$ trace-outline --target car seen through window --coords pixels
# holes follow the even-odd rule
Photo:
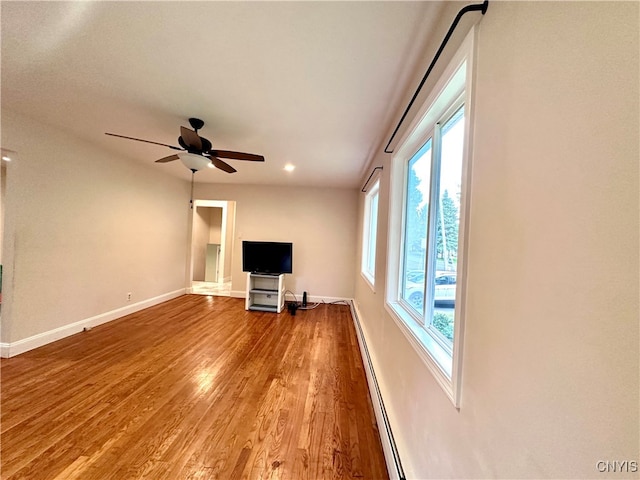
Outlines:
[[[455,307],[456,284],[456,272],[441,271],[436,273],[435,280],[434,305],[438,307],[452,308]],[[424,300],[424,277],[425,275],[423,271],[409,271],[406,276],[407,283],[406,288],[408,301],[417,310],[422,311]]]

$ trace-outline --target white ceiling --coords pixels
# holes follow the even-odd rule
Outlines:
[[[154,160],[176,152],[167,148],[103,135],[109,132],[176,145],[180,125],[188,126],[188,117],[198,117],[206,122],[199,134],[209,139],[215,148],[265,155],[266,163],[228,160],[239,172],[232,174],[206,168],[195,175],[199,182],[356,187],[367,164],[396,119],[400,99],[417,67],[416,62],[430,33],[429,29],[443,4],[437,2],[3,2],[1,6],[2,106],[55,125],[105,149],[188,180],[191,174],[181,163],[155,164]],[[297,166],[291,174],[282,169],[287,162]]]

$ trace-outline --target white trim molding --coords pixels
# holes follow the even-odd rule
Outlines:
[[[9,358],[56,341],[75,334],[81,332],[86,328],[91,328],[108,322],[178,297],[185,294],[185,289],[180,289],[120,308],[91,317],[41,333],[32,336],[12,343],[0,343],[0,356],[3,358]]]

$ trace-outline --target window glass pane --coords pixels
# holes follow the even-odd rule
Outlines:
[[[462,174],[462,168],[464,137],[464,107],[461,107],[444,125],[441,130],[441,149],[440,174],[438,180],[438,201],[436,219],[436,262],[434,274],[434,308],[431,326],[450,344],[453,339],[453,332],[457,275],[458,239]]]
[[[405,221],[404,244],[403,275],[401,280],[402,290],[402,296],[416,312],[422,314],[424,307],[424,292],[426,265],[426,241],[430,191],[430,184],[432,153],[430,138],[425,145],[411,158],[408,164],[405,206],[406,217]]]
[[[378,192],[376,188],[375,193],[371,196],[369,206],[369,230],[368,234],[369,238],[368,242],[367,261],[367,272],[373,277],[375,273],[376,239],[378,210]]]
[[[375,276],[376,243],[377,231],[378,204],[379,192],[379,180],[376,180],[366,195],[364,209],[363,235],[362,240],[362,255],[361,270],[366,279],[373,285]]]

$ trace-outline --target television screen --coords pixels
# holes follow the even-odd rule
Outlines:
[[[243,272],[257,273],[278,274],[284,273],[292,274],[292,243],[280,242],[248,241],[242,241],[242,250]]]

